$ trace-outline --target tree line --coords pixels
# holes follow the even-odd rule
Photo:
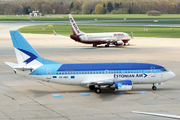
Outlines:
[[[149,11],[153,10],[158,11],[162,14],[179,14],[180,12],[180,1],[175,0],[157,1],[148,1],[150,0],[144,1],[145,0],[134,1],[120,0],[118,1],[114,0],[108,1],[102,0],[104,1],[90,0],[71,0],[73,1],[67,0],[52,0],[54,1],[48,0],[25,0],[27,1],[22,1],[0,2],[0,13],[1,15],[22,14],[28,14],[35,10],[39,10],[42,14],[42,15],[49,14],[70,14],[68,13],[75,14],[145,14]]]

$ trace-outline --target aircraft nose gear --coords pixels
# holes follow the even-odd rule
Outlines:
[[[156,85],[155,87],[153,83],[152,90],[157,90],[157,89]]]

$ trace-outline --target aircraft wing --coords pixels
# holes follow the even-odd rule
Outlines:
[[[92,82],[89,84],[94,85],[112,85],[114,82],[111,80],[107,80],[103,81],[98,81]]]
[[[150,115],[155,116],[164,117],[171,118],[180,119],[180,116],[167,114],[163,114],[153,113],[144,112],[136,111],[132,111],[132,113],[136,113]]]
[[[82,84],[93,85],[110,85],[114,84],[114,81],[110,79],[106,80],[94,81],[93,82],[91,81],[83,81]]]

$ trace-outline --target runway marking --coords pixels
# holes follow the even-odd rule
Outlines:
[[[90,94],[86,93],[79,93],[80,95],[85,96],[90,96]]]
[[[144,91],[138,91],[139,93],[144,94],[150,94],[148,92]]]
[[[57,98],[64,97],[62,95],[58,94],[52,94],[53,97],[59,97]]]
[[[64,93],[68,94],[70,93],[66,92]]]
[[[120,95],[124,95],[124,93],[122,92],[114,92],[115,94]]]

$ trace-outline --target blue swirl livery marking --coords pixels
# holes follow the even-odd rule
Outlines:
[[[17,49],[29,56],[31,57],[26,60],[22,62],[26,62],[26,64],[27,64],[36,59],[38,57],[36,55],[32,54],[32,53],[22,49]]]
[[[122,87],[122,83],[118,83],[118,89],[120,87],[121,88]]]

